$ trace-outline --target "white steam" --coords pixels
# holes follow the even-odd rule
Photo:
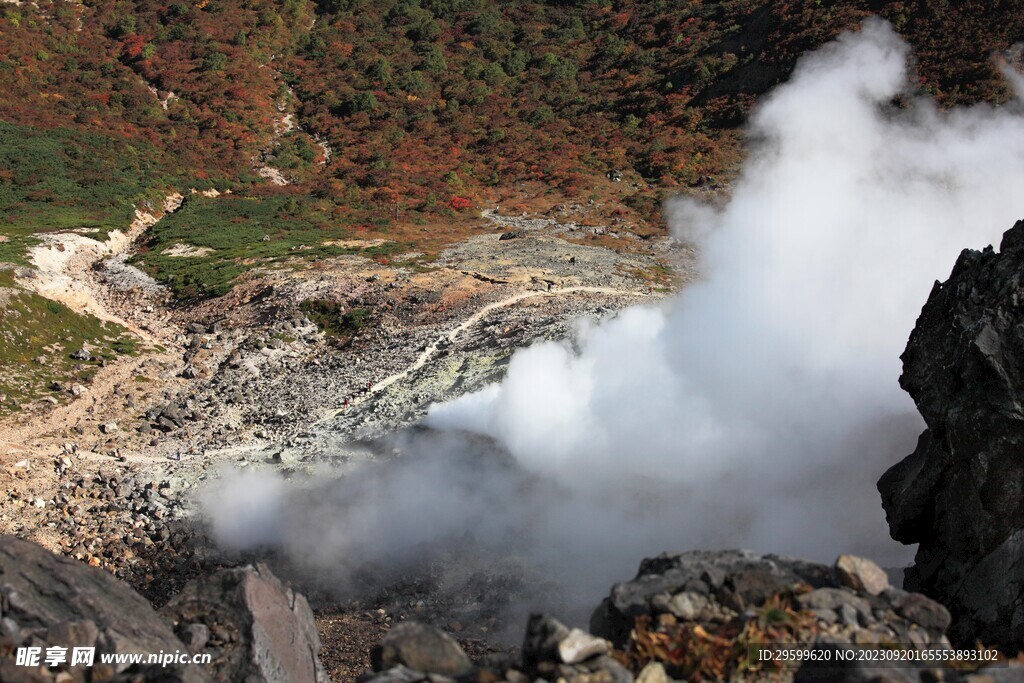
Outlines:
[[[759,107],[750,125],[757,143],[728,204],[720,212],[687,199],[669,205],[672,225],[680,235],[700,236],[703,278],[663,308],[629,310],[611,322],[585,328],[575,351],[564,344],[543,343],[517,353],[502,384],[431,409],[427,424],[442,428],[458,427],[494,436],[528,469],[582,486],[617,487],[624,478],[652,477],[664,488],[679,486],[686,491],[657,514],[669,533],[662,542],[676,546],[742,546],[825,559],[843,549],[865,552],[887,562],[896,559],[873,484],[883,469],[911,450],[921,425],[911,401],[899,388],[900,354],[935,278],[945,278],[961,248],[988,246],[1024,214],[1024,123],[1017,112],[980,107],[943,113],[920,99],[901,112],[888,105],[907,86],[907,47],[886,24],[873,20],[802,60],[789,83],[780,87]]]
[[[891,564],[908,558],[910,552],[890,541],[874,483],[883,470],[910,452],[923,423],[898,385],[901,352],[933,282],[947,276],[960,249],[986,247],[1024,215],[1024,123],[1017,105],[938,111],[931,102],[907,95],[907,45],[885,24],[874,19],[801,60],[792,78],[763,101],[751,120],[752,150],[728,203],[719,210],[686,199],[670,203],[669,216],[676,235],[699,239],[702,279],[663,306],[631,308],[602,323],[582,323],[574,343],[540,343],[515,353],[504,382],[429,410],[427,425],[450,436],[433,438],[423,454],[374,469],[375,495],[355,496],[351,475],[330,484],[338,493],[332,500],[281,490],[283,517],[271,523],[284,547],[321,557],[360,555],[384,563],[422,542],[468,536],[496,551],[509,548],[559,573],[592,599],[635,568],[642,556],[668,549],[744,547],[829,561],[839,552],[856,552]],[[489,436],[508,450],[514,464],[466,466],[458,430]],[[222,496],[210,509],[213,521],[235,518],[235,497]],[[218,529],[237,544],[239,530]]]

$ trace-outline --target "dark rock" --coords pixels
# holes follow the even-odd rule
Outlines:
[[[182,651],[185,647],[168,625],[139,594],[107,572],[72,559],[55,555],[35,544],[12,536],[1,536],[0,541],[0,602],[3,606],[4,620],[20,627],[20,634],[41,634],[35,645],[95,647],[97,664],[102,653],[150,653]],[[165,680],[196,681],[210,680],[198,667],[160,666],[121,665],[121,669],[153,681],[158,672],[169,677]],[[0,660],[0,680],[17,680],[7,676],[6,667],[10,659]]]
[[[392,628],[371,652],[371,663],[374,671],[385,671],[401,666],[420,672],[450,676],[464,675],[472,669],[471,662],[456,640],[443,631],[428,625],[416,622],[407,622]]]
[[[506,241],[523,237],[525,233],[521,231],[508,231],[499,236],[499,241]]]
[[[992,249],[962,252],[947,282],[935,284],[904,351],[901,385],[915,401],[926,425],[914,452],[883,475],[878,484],[893,539],[909,544],[919,543],[915,564],[905,574],[905,588],[928,595],[949,607],[953,620],[949,637],[963,643],[980,641],[1014,651],[1024,648],[1024,456],[1024,279],[1024,221],[1019,221],[1003,238],[999,254]]]
[[[294,681],[327,682],[327,677],[318,657],[321,645],[312,613],[305,598],[286,587],[263,564],[258,566],[223,570],[190,582],[161,609],[161,614],[173,622],[177,628],[190,629],[198,624],[206,625],[211,635],[206,650],[212,652],[211,646],[215,641],[219,646],[211,668],[216,680],[258,682]]]
[[[524,664],[528,671],[534,670],[539,662],[548,661],[560,661],[558,649],[559,643],[569,636],[570,630],[560,622],[552,617],[541,614],[533,614],[529,617],[522,647],[522,656]]]
[[[925,629],[932,632],[943,633],[948,629],[952,621],[950,613],[943,605],[919,593],[905,593],[894,601],[896,612]]]

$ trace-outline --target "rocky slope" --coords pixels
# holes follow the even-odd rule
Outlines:
[[[899,383],[913,398],[927,425],[914,452],[883,475],[878,484],[893,538],[903,542],[920,544],[914,566],[907,571],[905,587],[930,595],[950,608],[954,619],[950,636],[965,643],[978,639],[1016,651],[1024,646],[1024,407],[1024,222],[1019,222],[1003,236],[999,250],[963,251],[946,283],[936,283],[922,311],[902,359],[905,367]]]

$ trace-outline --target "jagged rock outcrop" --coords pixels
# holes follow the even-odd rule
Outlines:
[[[312,612],[304,596],[283,585],[264,564],[253,567],[226,569],[192,581],[161,610],[161,614],[172,622],[176,630],[193,652],[204,652],[213,655],[209,670],[215,681],[245,681],[249,683],[327,683],[328,679],[319,659],[321,643]]]
[[[914,566],[906,571],[905,588],[931,595],[949,608],[955,620],[949,634],[955,641],[970,642],[977,640],[1013,651],[1024,648],[1024,221],[1020,221],[1004,235],[998,254],[990,247],[983,251],[963,250],[946,282],[935,285],[911,335],[903,359],[902,387],[911,395],[927,425],[914,452],[883,475],[878,484],[893,539],[909,544],[920,543]]]
[[[134,673],[145,679],[202,683],[210,678],[197,666],[115,665],[101,663],[102,654],[173,653],[187,649],[170,627],[139,594],[107,572],[72,559],[55,555],[35,544],[12,536],[2,536],[0,541],[0,652],[6,653],[21,647],[40,647],[43,656],[49,647],[68,648],[63,654],[70,661],[52,668],[41,666],[19,666],[13,656],[0,656],[0,680],[9,682],[61,680],[58,676],[83,670],[82,666],[69,666],[73,648],[95,648],[94,664],[88,670],[94,681],[123,673],[126,681]]]

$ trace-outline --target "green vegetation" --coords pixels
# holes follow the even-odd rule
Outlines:
[[[177,212],[163,219],[150,229],[146,243],[135,261],[159,280],[166,283],[181,301],[221,296],[229,291],[238,277],[255,266],[277,263],[290,258],[312,259],[342,254],[358,254],[382,258],[409,248],[407,244],[388,242],[363,248],[349,243],[342,245],[331,242],[353,238],[354,232],[334,212],[334,203],[304,195],[249,196],[227,195],[213,199],[192,194]],[[173,255],[182,246],[189,248],[194,255]]]
[[[350,342],[372,319],[371,310],[364,308],[345,309],[341,303],[329,300],[318,299],[305,301],[300,304],[300,309],[310,317],[327,336],[342,344]]]
[[[16,287],[11,269],[0,270],[0,307],[4,313],[0,317],[0,416],[16,411],[25,403],[49,395],[62,399],[66,394],[54,389],[54,383],[86,383],[95,373],[102,361],[121,355],[135,353],[135,341],[123,328],[75,313],[61,304]],[[70,354],[88,345],[92,357],[90,361],[72,360]]]
[[[156,171],[159,155],[152,146],[127,144],[101,135],[63,128],[46,130],[0,122],[0,234],[8,239],[0,241],[0,262],[22,262],[26,248],[36,241],[38,232],[71,229],[88,229],[96,232],[92,235],[102,241],[110,230],[126,228],[133,218],[135,205],[158,204],[161,193]]]

